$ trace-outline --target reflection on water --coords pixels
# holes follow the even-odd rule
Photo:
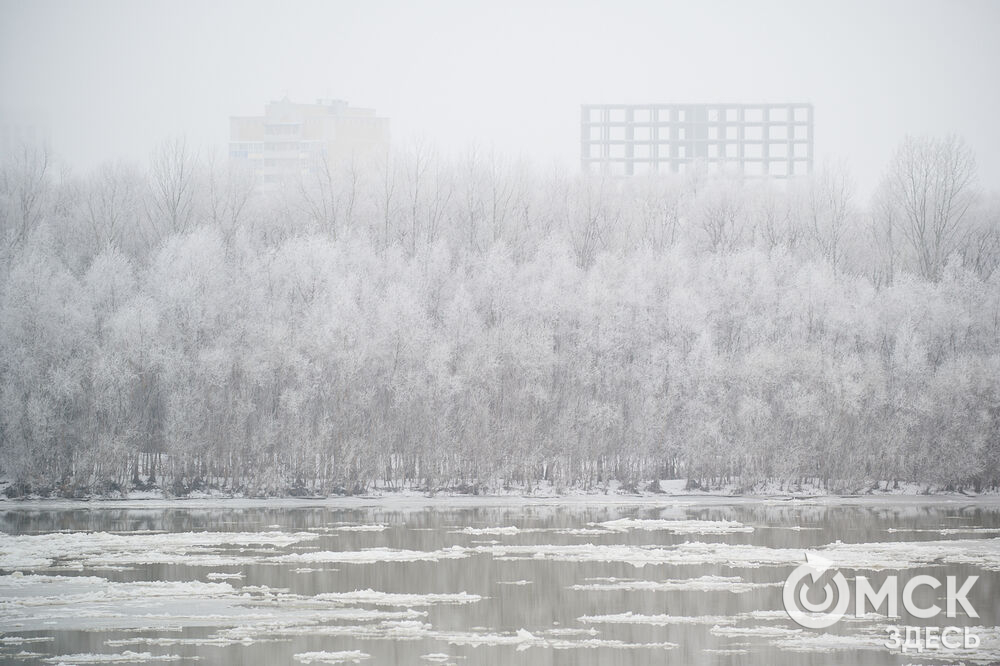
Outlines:
[[[64,508],[5,503],[0,511],[0,660],[21,663],[85,663],[109,654],[128,662],[184,661],[197,657],[206,663],[523,664],[661,664],[666,663],[903,664],[919,658],[936,663],[1000,660],[1000,505],[878,500],[848,504],[774,501],[700,504],[665,500],[659,504],[466,504],[459,509],[442,502],[362,508],[259,503],[114,507],[111,503]],[[781,584],[807,550],[817,550],[838,564],[849,578],[859,572],[879,584],[888,573],[900,573],[902,582],[917,574],[981,576],[969,598],[981,618],[920,620],[904,617],[895,624],[978,626],[982,643],[976,650],[902,655],[884,648],[886,617],[849,618],[826,630],[800,629],[782,611]]]

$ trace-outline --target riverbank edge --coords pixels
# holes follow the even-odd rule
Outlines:
[[[24,508],[148,508],[193,507],[197,505],[227,507],[310,506],[353,507],[423,505],[474,506],[552,504],[562,505],[585,504],[641,505],[755,503],[781,502],[827,504],[880,503],[941,503],[1000,504],[1000,492],[994,490],[978,493],[942,489],[929,484],[903,484],[891,490],[873,490],[863,493],[832,493],[813,487],[799,487],[791,491],[765,487],[755,492],[737,492],[735,488],[721,488],[710,491],[685,489],[682,481],[662,481],[659,492],[644,490],[630,493],[613,483],[603,488],[587,491],[580,489],[560,489],[550,486],[536,486],[529,492],[524,488],[478,494],[445,490],[429,492],[416,489],[397,490],[382,488],[366,493],[352,495],[252,496],[216,491],[198,491],[175,497],[160,489],[137,491],[112,495],[90,495],[72,498],[31,496],[10,498],[0,494],[0,511]]]

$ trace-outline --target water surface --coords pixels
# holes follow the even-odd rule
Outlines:
[[[632,504],[619,498],[613,502],[421,501],[371,503],[221,502],[40,504],[8,502],[0,507],[0,659],[12,663],[84,663],[108,656],[133,663],[195,660],[215,664],[274,663],[455,664],[833,664],[986,663],[1000,658],[1000,505],[950,500],[801,501],[645,500]],[[969,597],[981,617],[925,620],[904,617],[899,624],[976,626],[982,643],[975,651],[902,653],[884,648],[886,617],[849,618],[826,630],[801,629],[782,611],[781,584],[809,550],[830,557],[849,578],[861,573],[879,583],[886,575],[981,576]],[[923,604],[933,603],[934,593],[924,587]]]

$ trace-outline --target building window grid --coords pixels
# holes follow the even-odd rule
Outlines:
[[[785,177],[807,173],[812,170],[813,153],[812,136],[813,109],[808,103],[742,105],[729,104],[711,105],[590,105],[582,107],[581,121],[582,163],[585,170],[599,169],[609,173],[634,174],[636,164],[650,164],[655,172],[666,169],[675,173],[683,171],[682,165],[701,159],[715,167],[730,166],[750,175]],[[635,128],[648,129],[639,140],[635,138]],[[780,128],[782,136],[772,136],[772,128]],[[753,138],[747,138],[746,129],[753,129]],[[776,155],[771,155],[771,146],[784,146],[775,150]],[[634,150],[636,145],[649,146],[639,151]],[[746,147],[753,147],[751,155],[747,155]]]

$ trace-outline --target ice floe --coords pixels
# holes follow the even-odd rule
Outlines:
[[[701,651],[709,654],[724,655],[730,656],[737,655],[748,654],[750,650],[742,648],[724,649],[705,648]]]
[[[887,651],[885,645],[887,638],[885,634],[877,635],[842,634],[820,633],[808,632],[780,637],[770,641],[771,644],[784,650],[796,652],[829,652],[843,650],[872,650]]]
[[[732,626],[724,626],[720,624],[712,627],[709,632],[714,635],[723,637],[758,638],[785,638],[802,634],[802,630],[794,628],[769,626],[746,627]]]
[[[564,528],[555,530],[555,534],[574,536],[595,536],[613,534],[614,532],[608,529],[586,528]]]
[[[431,551],[396,549],[382,547],[372,548],[356,551],[320,551],[301,553],[295,553],[270,557],[267,561],[281,563],[350,563],[367,564],[379,562],[401,562],[438,561],[444,559],[460,559],[469,556],[468,549],[458,546]]]
[[[32,643],[36,643],[51,642],[55,640],[54,637],[48,636],[35,636],[31,637],[12,635],[10,636],[4,636],[0,637],[0,645],[20,645]]]
[[[676,643],[667,642],[649,643],[629,643],[624,641],[592,638],[582,639],[572,639],[550,638],[536,634],[522,628],[512,633],[487,633],[452,631],[430,632],[430,637],[455,645],[477,647],[485,645],[498,646],[513,646],[518,652],[532,648],[546,648],[560,650],[605,648],[628,649],[646,648],[651,649],[671,649],[677,647]]]
[[[179,655],[155,655],[148,652],[139,653],[128,651],[114,654],[87,653],[63,655],[46,657],[41,661],[54,664],[89,664],[120,663],[165,662],[175,662],[192,659],[189,657],[183,657]]]
[[[796,566],[804,561],[804,549],[780,548],[743,544],[687,542],[671,546],[629,545],[620,544],[512,545],[477,546],[472,551],[492,554],[496,559],[535,559],[568,562],[619,562],[641,567],[648,565],[714,565],[735,568],[754,568],[764,566]],[[994,571],[1000,571],[1000,539],[959,540],[847,544],[838,542],[810,550],[825,557],[838,567],[864,570],[898,569],[951,564],[968,564]]]
[[[705,624],[719,625],[726,624],[735,624],[736,618],[729,616],[680,616],[664,614],[647,615],[630,612],[602,615],[587,615],[579,617],[578,621],[587,624],[641,624],[661,626],[676,625]]]
[[[660,581],[625,579],[608,579],[604,582],[571,585],[569,589],[581,591],[647,591],[651,592],[683,590],[704,592],[717,591],[724,591],[736,593],[742,593],[761,588],[780,585],[780,583],[756,583],[746,582],[738,576],[718,576],[706,575],[701,577],[686,579],[671,579]]]
[[[263,586],[234,587],[227,582],[173,581],[114,582],[101,578],[84,576],[0,575],[0,631],[84,630],[167,630],[201,626],[227,630],[213,637],[232,642],[246,642],[276,627],[306,626],[324,622],[375,622],[389,620],[411,620],[424,615],[409,606],[473,603],[482,597],[465,593],[449,594],[393,594],[368,590],[346,593],[329,593],[313,596],[290,594],[285,590]],[[407,607],[406,611],[387,611],[348,607],[363,604]],[[22,637],[11,637],[10,644],[28,641]],[[169,637],[169,644],[184,644]],[[201,639],[196,639],[200,644],[212,644]]]
[[[160,647],[185,646],[200,646],[227,647],[233,645],[241,645],[248,646],[253,644],[253,640],[247,639],[234,639],[215,636],[211,637],[137,637],[121,639],[111,639],[105,640],[104,644],[110,647],[118,647],[143,645]]]
[[[348,592],[320,593],[310,598],[315,601],[327,601],[343,604],[362,604],[409,607],[418,607],[443,604],[463,604],[474,603],[482,600],[482,596],[465,592],[453,593],[438,593],[416,594],[380,592],[370,589]]]
[[[523,530],[515,526],[506,526],[504,527],[486,527],[482,528],[466,527],[462,529],[450,531],[451,533],[473,535],[478,536],[495,535],[510,536],[519,534],[525,531],[534,531],[532,530]]]
[[[342,651],[332,652],[322,651],[299,653],[294,655],[295,660],[305,664],[311,664],[315,663],[324,664],[333,664],[356,663],[372,658],[368,654],[358,650]]]
[[[257,558],[239,551],[239,547],[266,547],[266,552],[318,538],[316,534],[305,532],[199,532],[116,534],[105,532],[72,532],[12,536],[0,533],[0,569],[8,570],[49,568],[55,565],[72,568],[92,568],[110,565],[119,566],[134,564],[180,564],[210,566],[231,566],[251,563]]]
[[[623,518],[595,524],[600,527],[612,531],[642,530],[647,531],[666,531],[676,534],[695,534],[700,535],[742,533],[752,533],[754,528],[735,521],[680,520],[646,519]]]

